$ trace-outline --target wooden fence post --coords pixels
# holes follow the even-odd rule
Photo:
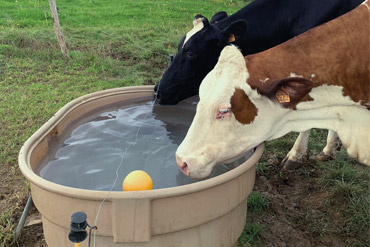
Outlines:
[[[65,57],[69,57],[69,56],[65,42],[63,38],[63,37],[60,26],[59,21],[56,4],[56,0],[49,0],[49,3],[51,11],[52,19],[53,21],[56,34],[62,52]]]

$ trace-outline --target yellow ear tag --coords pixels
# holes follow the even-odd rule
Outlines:
[[[275,97],[278,103],[286,103],[290,102],[290,96],[288,91],[283,87],[282,87],[276,92]]]
[[[230,43],[235,41],[236,39],[235,40],[235,35],[234,34],[230,34],[228,42],[230,42]]]

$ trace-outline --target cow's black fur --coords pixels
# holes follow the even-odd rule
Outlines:
[[[181,40],[178,47],[178,52],[174,60],[164,74],[160,82],[155,88],[157,95],[157,101],[161,104],[176,104],[181,100],[194,95],[198,93],[200,83],[207,74],[216,64],[221,51],[228,43],[228,40],[231,33],[235,35],[236,40],[232,43],[238,46],[244,55],[256,53],[270,48],[279,44],[316,26],[329,21],[353,9],[360,4],[364,0],[256,0],[231,16],[227,16],[226,12],[219,12],[213,16],[210,23],[204,18],[204,28],[191,37],[182,48],[185,36]],[[195,18],[203,17],[198,14]]]

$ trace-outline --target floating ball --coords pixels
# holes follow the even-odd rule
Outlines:
[[[151,190],[153,187],[153,183],[151,178],[145,171],[139,170],[135,170],[128,174],[124,180],[122,186],[123,191],[134,191],[147,190]]]

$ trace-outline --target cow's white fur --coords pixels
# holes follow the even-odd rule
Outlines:
[[[303,78],[303,75],[297,75],[296,73],[292,72],[291,72],[289,76],[290,77],[299,77]]]
[[[327,137],[327,145],[324,147],[323,152],[325,155],[333,157],[335,156],[336,150],[338,147],[338,145],[337,140],[338,136],[335,132],[330,130]]]
[[[370,7],[368,3],[368,0],[365,1],[361,4],[364,5],[370,10]]]
[[[218,63],[202,82],[199,93],[200,101],[197,108],[197,112],[185,138],[177,150],[177,155],[188,165],[190,177],[201,178],[208,176],[215,165],[232,159],[262,142],[278,138],[292,131],[300,132],[315,128],[329,129],[337,132],[349,154],[365,164],[370,165],[370,135],[365,133],[370,133],[370,112],[358,103],[353,102],[348,96],[343,96],[342,87],[325,85],[313,88],[309,95],[315,100],[299,103],[296,110],[284,108],[253,90],[246,82],[249,77],[244,58],[240,51],[234,46],[226,46],[222,52]],[[219,106],[230,106],[230,100],[236,88],[243,89],[258,110],[255,120],[249,124],[242,124],[236,120],[234,115],[224,119],[216,119],[216,113]]]
[[[203,22],[204,18],[198,18],[193,20],[193,29],[191,30],[187,33],[182,47],[184,47],[184,46],[189,39],[196,33],[203,29],[204,25]]]
[[[291,161],[297,162],[301,162],[306,159],[305,158],[307,154],[308,150],[308,145],[310,133],[310,130],[306,130],[308,131],[301,132],[295,142],[292,148],[287,155],[287,159]]]
[[[265,78],[264,80],[260,79],[258,80],[262,83],[265,83],[271,78]]]

